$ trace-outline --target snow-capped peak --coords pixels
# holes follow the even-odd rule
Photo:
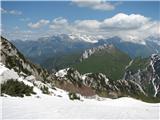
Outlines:
[[[98,42],[98,38],[97,38],[93,36],[86,35],[84,34],[85,35],[77,34],[70,34],[68,35],[70,39],[75,40],[76,39],[87,42],[94,43]]]

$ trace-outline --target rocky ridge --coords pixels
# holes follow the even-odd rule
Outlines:
[[[109,51],[112,49],[114,49],[114,47],[111,43],[111,45],[103,44],[105,45],[101,45],[97,47],[94,47],[90,49],[85,50],[82,55],[80,59],[80,61],[81,61],[88,58],[88,57],[92,55],[96,52],[101,51],[105,49],[107,49]]]
[[[8,69],[13,70],[17,75],[16,79],[21,79],[23,76],[23,81],[27,81],[31,82],[34,87],[34,85],[36,86],[40,89],[44,89],[48,88],[48,90],[55,89],[55,86],[62,89],[66,90],[66,91],[78,93],[84,96],[91,96],[98,95],[104,97],[116,98],[124,96],[128,96],[136,98],[141,99],[141,97],[145,97],[145,98],[149,96],[157,98],[159,97],[159,91],[160,79],[159,75],[160,67],[159,68],[160,62],[160,58],[158,55],[154,54],[149,61],[149,62],[144,69],[139,69],[135,72],[136,71],[132,72],[130,68],[134,62],[129,65],[126,69],[126,73],[124,79],[115,80],[111,80],[105,75],[101,73],[88,73],[82,74],[80,73],[76,70],[72,68],[69,68],[61,70],[55,73],[50,74],[47,70],[44,69],[39,66],[32,63],[23,56],[9,41],[2,37],[1,38],[1,60],[0,62],[5,65]],[[107,48],[111,49],[115,48],[112,45],[108,46],[109,45],[105,45],[102,47],[98,47],[100,48],[96,50],[102,50],[107,47]]]

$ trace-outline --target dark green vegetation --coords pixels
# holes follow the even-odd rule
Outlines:
[[[71,101],[72,100],[80,100],[80,97],[75,94],[77,93],[71,93],[71,91],[68,95]]]
[[[43,86],[39,89],[41,89],[43,94],[49,94],[50,93],[48,89],[48,87],[44,86]]]
[[[142,70],[146,68],[149,64],[150,61],[149,58],[146,58],[136,57],[133,61],[131,65],[126,69],[133,72],[131,73],[134,73],[138,71],[139,69]]]
[[[102,73],[106,75],[109,79],[114,80],[121,79],[123,77],[125,70],[125,68],[129,63],[131,59],[130,58],[128,55],[122,52],[115,48],[112,49],[114,50],[109,51],[107,50],[99,51],[92,55],[87,59],[86,59],[79,63],[75,65],[72,66],[83,74],[84,73],[90,73],[88,72],[97,73]]]
[[[9,80],[6,82],[2,84],[1,85],[1,93],[3,93],[13,96],[24,97],[24,95],[29,96],[32,94],[36,94],[33,92],[33,87],[31,87],[27,85],[26,85],[22,82],[16,80],[10,79],[12,80]]]
[[[70,38],[70,36],[63,34],[59,35],[61,36],[57,35],[49,37],[44,37],[40,38],[37,40],[27,40],[21,41],[23,40],[16,40],[11,42],[28,58],[34,63],[36,63],[46,67],[48,70],[48,66],[50,70],[53,69],[57,69],[55,67],[59,67],[58,68],[64,65],[63,69],[64,68],[67,66],[64,63],[68,64],[68,62],[67,62],[69,57],[68,56],[67,60],[65,56],[68,55],[72,56],[72,54],[77,53],[86,49],[91,48],[90,46],[94,46],[92,44],[78,39],[74,40]],[[49,62],[54,63],[46,65],[46,62],[47,64],[49,59]],[[64,56],[65,57],[63,62],[63,58],[60,56]],[[62,65],[59,66],[59,63],[60,65],[62,61]],[[56,61],[56,66],[54,67],[55,63]],[[69,63],[70,65],[70,62]],[[51,67],[52,65],[52,68]]]
[[[138,57],[134,59],[132,63],[126,70],[126,71],[130,71],[133,76],[131,76],[133,77],[128,79],[128,80],[132,79],[134,76],[135,81],[139,81],[139,84],[141,84],[141,86],[146,93],[148,93],[148,94],[150,97],[154,95],[155,92],[154,87],[152,81],[152,69],[150,65],[149,66],[150,62],[150,59],[148,58],[144,58]],[[149,76],[151,77],[148,77]],[[142,80],[139,80],[140,79]]]
[[[15,69],[16,72],[20,73],[22,71],[28,75],[29,75],[33,74],[28,70],[22,66],[22,62],[21,62],[18,60],[20,59],[15,56],[7,56],[6,62],[6,66],[11,69],[11,68]],[[18,67],[17,68],[17,66],[18,66]]]
[[[55,56],[57,57],[52,57],[45,60],[41,65],[45,68],[46,68],[50,71],[53,69],[58,70],[69,67],[74,64],[78,63],[79,61],[79,59],[82,53],[82,51],[78,51],[73,53],[67,54],[62,54]]]
[[[133,95],[131,97],[145,102],[150,103],[160,103],[160,98],[151,96],[147,96],[141,95],[137,96]]]
[[[149,100],[145,102],[147,102],[152,101],[150,102],[160,101],[159,97],[160,99],[159,87],[160,83],[159,85],[160,80],[158,76],[160,69],[159,65],[160,65],[159,55],[155,55],[150,58],[141,58],[139,57],[135,58],[131,65],[126,69],[127,73],[125,79],[128,80],[133,80],[137,82],[142,88],[147,95],[147,96],[141,98],[144,100]],[[156,94],[155,88],[156,86],[157,92]],[[150,65],[151,61],[153,66]]]

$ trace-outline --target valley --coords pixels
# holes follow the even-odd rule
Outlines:
[[[52,119],[106,119],[110,120],[125,119],[129,120],[131,119],[140,120],[144,119],[153,120],[160,120],[160,16],[160,1],[120,1],[92,0],[46,1],[12,1],[1,0],[1,19],[0,30],[1,34],[0,43],[0,119],[5,120],[14,119],[12,120],[23,119],[37,119],[41,120]]]

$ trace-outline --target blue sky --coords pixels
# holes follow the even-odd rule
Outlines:
[[[50,1],[46,2],[32,2],[34,1],[26,2],[10,2],[5,2],[3,1],[1,5],[2,19],[2,34],[3,34],[10,39],[22,39],[22,35],[15,34],[15,36],[13,33],[18,29],[22,31],[29,31],[37,34],[41,32],[44,33],[44,31],[50,31],[48,30],[52,27],[49,27],[56,18],[61,18],[64,23],[66,19],[67,20],[67,24],[73,24],[69,26],[73,26],[76,22],[75,21],[79,20],[83,21],[84,20],[92,20],[103,21],[117,15],[117,14],[122,13],[128,15],[134,14],[143,16],[149,19],[149,21],[159,21],[160,17],[159,12],[160,2],[143,2],[145,1],[137,2],[107,2],[107,4],[103,4],[103,5],[98,3],[94,4],[68,1],[68,2],[61,1],[61,2]],[[42,28],[36,29],[32,29],[37,27],[33,25],[37,23],[37,25],[42,26],[39,24],[43,23]],[[33,34],[32,35],[28,35],[30,39],[36,39]],[[58,28],[53,31],[58,31]],[[108,9],[104,8],[108,6]],[[42,21],[38,23],[41,19]],[[59,31],[62,32],[63,34],[63,31]],[[14,38],[12,36],[14,35]]]

